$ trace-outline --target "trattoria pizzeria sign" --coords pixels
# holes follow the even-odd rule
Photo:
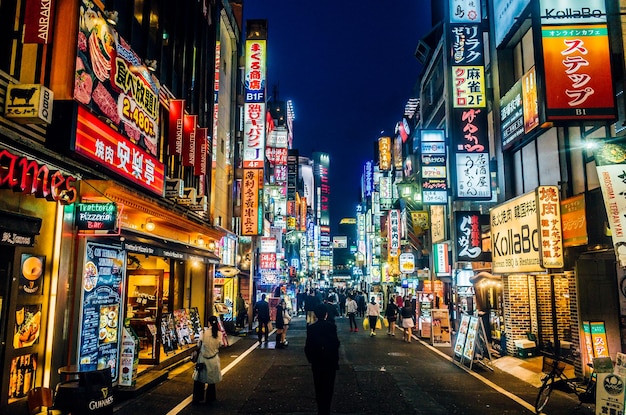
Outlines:
[[[559,192],[557,186],[540,186],[534,191],[518,197],[504,204],[490,210],[493,273],[541,272],[548,268],[563,268],[562,232],[561,225]]]

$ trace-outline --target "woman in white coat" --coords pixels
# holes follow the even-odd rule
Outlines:
[[[199,353],[194,374],[193,403],[200,403],[204,397],[206,404],[210,403],[216,400],[216,383],[220,382],[222,378],[219,354],[220,341],[218,321],[216,316],[210,316],[208,320],[209,330],[204,330],[201,341],[199,343]],[[208,384],[205,397],[205,384]]]

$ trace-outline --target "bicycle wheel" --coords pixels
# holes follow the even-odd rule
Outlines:
[[[546,376],[538,392],[536,400],[535,405],[536,414],[540,414],[547,404],[549,400],[553,388],[554,378],[550,376]]]

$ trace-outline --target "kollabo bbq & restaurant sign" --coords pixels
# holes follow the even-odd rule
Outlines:
[[[541,272],[548,268],[563,268],[563,257],[559,194],[557,186],[539,186],[535,191],[520,196],[490,210],[493,273],[536,272]]]

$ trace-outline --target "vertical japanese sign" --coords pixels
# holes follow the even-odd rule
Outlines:
[[[548,121],[565,120],[580,120],[611,119],[615,118],[615,109],[607,25],[562,25],[560,26],[542,26],[542,41],[545,66],[545,82],[546,116]]]
[[[218,136],[219,103],[220,78],[221,66],[221,43],[218,39],[216,43],[215,52],[214,75],[214,99],[212,136],[213,136],[211,152],[212,154],[212,164],[214,168],[217,161],[217,142],[219,141],[214,138]]]
[[[447,173],[445,168],[447,159],[446,138],[443,130],[422,130],[420,136],[420,148],[419,152],[424,169],[420,172],[422,187],[422,201],[426,204],[446,204],[448,199],[448,194]]]
[[[88,241],[85,248],[85,254],[83,266],[82,289],[78,357],[79,366],[81,371],[98,370],[110,367],[113,381],[118,378],[119,354],[123,317],[124,281],[126,258],[126,253],[121,247],[96,244]]]
[[[386,171],[390,170],[391,166],[391,137],[380,137],[378,140],[379,163],[379,167],[380,171]]]
[[[471,262],[486,261],[486,254],[483,250],[482,231],[480,226],[488,224],[488,215],[482,215],[477,211],[455,211],[456,237],[456,244],[457,260]]]
[[[544,268],[561,268],[564,266],[563,249],[563,240],[561,226],[561,219],[559,190],[557,186],[541,186],[537,188],[537,206],[539,213],[539,221],[538,228],[540,235],[541,242],[540,246],[541,264]]]
[[[242,203],[241,207],[242,229],[242,235],[247,236],[260,235],[262,232],[262,213],[261,194],[263,187],[263,169],[244,169],[242,185]]]
[[[393,209],[388,212],[388,227],[387,231],[388,237],[388,257],[394,258],[399,256],[400,248],[400,211],[396,209]]]
[[[581,194],[561,201],[561,215],[563,238],[563,246],[566,247],[586,245],[588,241],[586,215],[586,207],[584,194]]]
[[[451,113],[453,117],[450,130],[454,160],[453,166],[455,170],[451,183],[457,199],[487,200],[491,198],[491,180],[488,130],[486,108],[486,84],[484,72],[484,51],[482,21],[480,12],[481,2],[450,0],[449,21],[447,28],[447,42],[449,49],[450,82],[452,86]]]
[[[246,59],[245,70],[244,136],[243,161],[244,168],[263,168],[265,151],[265,137],[266,131],[265,127],[266,115],[265,93],[266,85],[266,40],[256,39],[254,40],[246,40],[245,46],[246,48],[245,55]]]

